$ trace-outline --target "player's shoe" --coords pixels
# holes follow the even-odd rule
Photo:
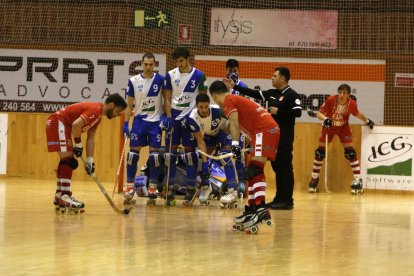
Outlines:
[[[156,205],[157,191],[157,184],[151,183],[149,185],[148,196],[147,205]]]
[[[164,185],[162,194],[164,199],[166,200],[166,205],[169,206],[174,206],[176,205],[176,201],[175,196],[176,192],[179,188],[179,185],[169,184],[168,190],[168,194],[166,194],[166,185]]]
[[[200,190],[199,196],[199,200],[200,204],[208,206],[209,204],[209,197],[212,191],[210,184],[205,184],[207,185],[201,185]]]
[[[71,196],[71,194],[64,194],[59,197],[59,193],[55,195],[55,199],[59,200],[58,201],[59,210],[62,214],[68,211],[70,213],[83,213],[84,211],[85,204],[82,202]]]
[[[362,195],[364,192],[362,184],[362,179],[359,178],[359,179],[353,181],[351,185],[351,194],[355,195],[360,194]]]
[[[309,182],[309,187],[308,192],[311,193],[317,193],[319,190],[317,186],[318,186],[319,181],[319,177],[313,178],[312,176],[310,183]]]
[[[272,224],[270,213],[268,209],[264,203],[256,207],[255,215],[250,217],[250,219],[245,222],[242,227],[243,228],[245,229],[246,233],[254,233],[252,234],[258,233],[259,229],[258,225],[264,221],[265,221],[266,225],[270,227]]]
[[[245,211],[239,216],[233,218],[234,223],[233,228],[234,229],[240,231],[244,230],[244,224],[248,221],[254,216],[255,216],[256,208],[256,206],[255,205],[249,206],[245,205]]]
[[[220,207],[223,208],[227,208],[231,209],[236,208],[238,207],[237,203],[238,195],[238,191],[232,188],[229,188],[227,194],[221,197],[220,200]]]
[[[123,192],[124,192],[124,205],[132,205],[136,203],[136,200],[134,199],[133,198],[135,194],[135,189],[134,185],[132,185],[128,183],[126,187],[125,185]]]

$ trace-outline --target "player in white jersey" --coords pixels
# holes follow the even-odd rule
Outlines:
[[[130,150],[127,154],[127,183],[124,195],[125,199],[125,203],[129,203],[134,195],[135,191],[134,182],[136,174],[140,151],[142,147],[149,145],[149,156],[148,161],[150,169],[149,189],[148,190],[149,204],[155,204],[160,163],[159,150],[161,146],[161,137],[162,132],[159,125],[163,107],[162,104],[162,90],[164,77],[154,71],[155,61],[155,56],[150,53],[146,53],[142,59],[143,72],[129,79],[128,85],[127,96],[128,107],[125,111],[125,120],[123,128],[124,133],[130,137]],[[131,130],[129,127],[129,121],[132,109],[134,112],[134,118]]]
[[[176,158],[177,148],[180,143],[185,147],[185,155],[187,183],[187,191],[185,205],[189,203],[193,197],[195,192],[195,184],[197,173],[197,167],[198,159],[195,152],[196,142],[192,134],[181,125],[181,120],[194,108],[196,96],[200,93],[207,93],[206,78],[204,73],[197,69],[191,66],[189,61],[190,53],[185,47],[177,47],[173,53],[173,58],[176,63],[177,67],[166,74],[164,85],[164,109],[165,113],[161,119],[161,126],[169,133],[173,135],[167,135],[166,140],[167,148],[170,144],[170,139],[172,139],[172,149],[167,149],[170,155],[167,155],[166,164],[169,168],[169,185],[174,184],[176,171]]]
[[[228,126],[228,121],[223,115],[220,108],[214,105],[210,105],[210,99],[208,95],[204,94],[199,94],[196,98],[196,108],[191,111],[184,119],[182,122],[188,130],[192,133],[196,140],[199,149],[210,154],[216,149],[216,145],[220,145],[219,155],[230,153],[231,143],[232,142],[230,134],[223,132]],[[224,168],[226,176],[226,182],[228,190],[226,195],[222,196],[220,199],[220,206],[224,208],[227,207],[232,208],[236,206],[238,196],[235,170],[231,158],[229,157],[220,160]],[[207,202],[209,195],[212,190],[208,182],[209,181],[202,181],[201,192],[199,198],[200,203]],[[202,155],[203,161],[202,165],[201,178],[208,175],[208,164],[205,156]]]

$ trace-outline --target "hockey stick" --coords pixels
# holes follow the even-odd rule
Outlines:
[[[132,208],[124,208],[123,210],[117,207],[109,196],[104,187],[100,181],[95,174],[96,173],[91,173],[90,175],[94,180],[99,187],[101,191],[104,195],[107,200],[113,209],[113,210],[119,214],[129,214],[129,213]],[[84,158],[81,156],[80,158],[86,167],[88,165]]]
[[[170,140],[169,143],[169,147],[168,151],[169,157],[169,164],[167,173],[166,184],[165,204],[165,206],[166,208],[168,200],[169,184],[170,175],[171,165],[171,161],[172,143],[172,136],[174,128],[172,128],[171,131],[166,134],[167,135],[168,135]]]
[[[326,130],[325,139],[325,166],[324,177],[324,181],[325,191],[329,194],[331,194],[331,192],[328,188],[328,145],[329,147],[328,138],[328,130]]]
[[[221,155],[211,155],[201,150],[197,149],[197,152],[205,156],[214,160],[221,160],[229,157],[233,157],[233,153],[228,153]],[[241,152],[244,152],[252,150],[254,149],[250,148],[244,148],[246,149],[242,149]]]
[[[119,181],[119,177],[120,171],[124,156],[125,152],[125,147],[127,143],[128,137],[126,137],[124,139],[124,143],[123,148],[122,150],[120,159],[117,172],[115,184],[113,189],[112,198],[113,199],[115,192],[116,188],[118,185]]]

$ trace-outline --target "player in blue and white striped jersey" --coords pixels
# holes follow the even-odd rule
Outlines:
[[[126,204],[130,201],[134,195],[134,182],[136,174],[140,151],[142,147],[149,145],[149,155],[148,159],[150,170],[149,188],[148,195],[149,199],[148,203],[155,203],[160,165],[159,150],[161,146],[161,142],[162,132],[160,126],[160,117],[163,111],[162,89],[164,81],[164,77],[154,71],[155,61],[155,56],[150,53],[146,53],[142,59],[143,72],[129,79],[128,85],[127,96],[128,107],[125,111],[125,119],[123,129],[124,133],[130,137],[130,150],[127,154],[127,184],[125,194],[124,193]],[[134,118],[131,130],[129,128],[129,120],[133,109],[134,111]],[[142,192],[137,189],[137,193]]]
[[[182,122],[185,127],[192,133],[196,140],[199,149],[210,154],[211,154],[217,145],[221,145],[218,155],[230,153],[231,144],[232,142],[231,135],[224,131],[228,126],[228,120],[224,117],[220,108],[215,105],[210,105],[210,99],[208,95],[204,94],[199,94],[196,98],[196,108],[191,111],[184,119]],[[229,206],[232,208],[237,201],[238,195],[237,189],[236,174],[231,158],[229,157],[221,160],[223,166],[225,171],[228,190],[227,194],[220,198],[220,204],[222,208]],[[201,192],[199,198],[200,203],[206,203],[212,190],[209,184],[202,181]],[[202,170],[202,175],[208,174],[208,165],[205,158],[202,154],[203,161]]]
[[[161,119],[162,128],[166,129],[169,133],[173,128],[172,135],[167,135],[166,146],[169,147],[169,139],[172,138],[172,145],[170,158],[166,158],[166,162],[169,167],[170,173],[169,184],[174,184],[176,171],[176,167],[175,162],[176,158],[177,148],[180,143],[185,147],[185,155],[187,183],[187,189],[186,200],[183,205],[188,205],[193,197],[196,190],[195,184],[197,173],[197,156],[195,152],[196,143],[193,136],[186,129],[182,127],[181,120],[194,108],[196,96],[200,93],[207,93],[206,77],[204,73],[197,69],[191,66],[189,61],[190,55],[189,50],[183,47],[177,47],[173,53],[173,58],[176,63],[177,67],[169,71],[166,76],[164,84],[164,109],[165,113]]]

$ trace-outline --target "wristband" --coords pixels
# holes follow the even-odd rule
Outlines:
[[[93,163],[93,157],[87,157],[87,162],[89,163]]]
[[[239,146],[239,141],[232,141],[232,146]]]

